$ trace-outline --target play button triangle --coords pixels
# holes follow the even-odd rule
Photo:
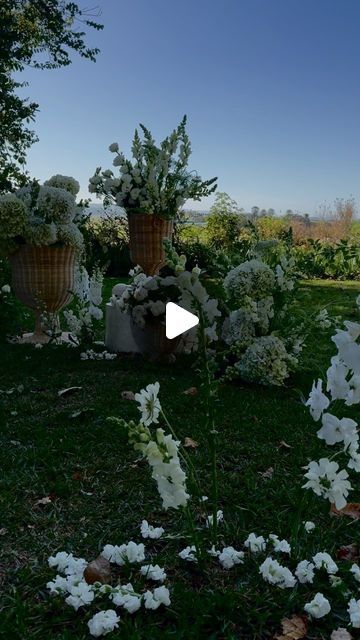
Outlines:
[[[187,331],[195,326],[199,323],[199,318],[176,304],[171,302],[166,304],[166,336],[168,339],[172,339]]]

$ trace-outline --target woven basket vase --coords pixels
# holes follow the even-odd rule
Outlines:
[[[44,335],[41,328],[41,313],[55,314],[71,301],[74,284],[75,252],[74,247],[66,246],[57,247],[29,245],[25,244],[10,256],[12,271],[12,287],[15,294],[23,304],[33,311],[36,319],[34,341]]]
[[[156,275],[165,262],[165,253],[163,243],[164,239],[171,240],[173,231],[173,221],[161,218],[153,214],[142,214],[128,213],[130,248],[130,255],[133,262],[141,266],[146,275]]]

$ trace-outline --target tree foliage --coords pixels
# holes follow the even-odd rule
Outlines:
[[[240,209],[235,201],[226,193],[222,192],[217,192],[214,203],[210,210],[209,216],[207,220],[207,232],[209,242],[215,247],[219,249],[226,249],[234,245],[239,235],[240,229],[244,226],[246,219],[243,213],[243,209]]]
[[[15,79],[13,74],[21,72],[28,66],[40,69],[52,69],[69,65],[71,61],[71,53],[75,52],[84,58],[95,61],[98,49],[88,47],[85,41],[87,28],[99,30],[104,27],[92,18],[97,18],[90,11],[81,9],[77,3],[60,0],[0,0],[0,192],[11,190],[27,181],[27,176],[24,170],[27,149],[37,140],[35,133],[29,128],[29,124],[34,121],[38,105],[18,95],[16,90],[27,85]]]

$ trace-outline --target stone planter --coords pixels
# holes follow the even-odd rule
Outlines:
[[[128,213],[130,248],[130,253],[131,259],[135,264],[139,264],[147,275],[154,275],[158,273],[160,269],[164,264],[165,258],[165,253],[163,244],[163,240],[167,239],[171,241],[173,230],[173,220],[164,219],[152,214],[142,214]]]
[[[165,324],[159,321],[146,324],[144,328],[139,327],[131,318],[130,326],[133,338],[138,348],[139,352],[147,354],[150,358],[155,360],[160,358],[163,356],[168,356],[175,353],[180,342],[181,336],[171,339],[166,338],[166,331]]]
[[[74,284],[75,252],[74,248],[69,246],[54,247],[50,246],[37,246],[25,244],[9,256],[12,269],[12,288],[15,294],[23,304],[32,310],[35,316],[35,328],[34,333],[23,336],[22,342],[43,343],[49,341],[49,337],[43,330],[41,319],[43,313],[55,315],[71,301]]]

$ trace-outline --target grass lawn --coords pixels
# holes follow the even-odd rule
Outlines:
[[[139,526],[143,517],[156,526],[162,525],[169,536],[157,541],[145,541],[149,557],[159,555],[159,564],[167,570],[172,602],[169,608],[132,615],[121,613],[120,628],[108,637],[131,640],[208,638],[253,640],[271,638],[286,614],[301,613],[310,591],[301,585],[290,591],[269,586],[258,575],[259,559],[251,559],[227,572],[214,560],[204,573],[176,556],[188,542],[180,513],[163,511],[147,466],[127,443],[127,438],[106,419],[112,415],[130,419],[139,417],[135,403],[121,398],[121,391],[136,391],[157,379],[161,384],[160,399],[180,438],[192,437],[200,446],[188,450],[198,470],[206,494],[210,468],[200,395],[184,395],[184,391],[199,384],[191,358],[181,357],[171,366],[147,362],[137,356],[121,356],[113,361],[80,361],[79,350],[50,346],[39,351],[30,346],[0,345],[0,399],[1,475],[0,498],[0,574],[2,597],[0,633],[1,639],[78,640],[89,638],[86,622],[90,616],[87,610],[76,612],[59,598],[49,597],[45,584],[56,575],[47,565],[47,556],[63,549],[92,561],[106,543],[120,544],[131,539],[141,542]],[[304,464],[329,453],[316,436],[316,428],[301,400],[301,393],[307,397],[313,377],[323,374],[335,349],[326,334],[321,333],[307,348],[304,370],[290,380],[286,388],[274,389],[242,385],[222,385],[217,404],[217,426],[219,434],[219,495],[226,522],[220,528],[223,543],[239,549],[250,531],[266,536],[271,532],[288,539],[294,549],[291,559],[283,562],[293,570],[299,560],[325,550],[335,555],[339,546],[359,542],[359,527],[355,521],[330,518],[328,504],[302,489]],[[329,312],[347,319],[356,319],[355,296],[360,293],[360,283],[304,282],[299,292],[299,303],[311,308],[328,306]],[[307,639],[328,639],[333,628],[347,625],[344,602],[325,578],[319,577],[310,592],[322,591],[333,603],[334,618],[329,616],[310,627]],[[313,534],[306,534],[301,522],[312,519],[317,525]],[[69,396],[59,397],[58,390],[77,385],[82,388]],[[351,501],[360,501],[360,484],[352,494]],[[349,563],[341,560],[339,575],[348,571]],[[107,280],[105,298],[117,280]],[[49,504],[38,503],[43,497],[51,497]],[[263,475],[271,466],[273,473]]]

